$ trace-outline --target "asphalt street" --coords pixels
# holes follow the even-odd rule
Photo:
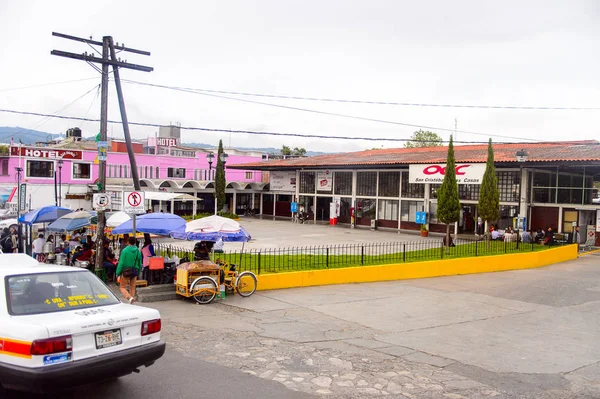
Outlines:
[[[148,368],[142,368],[139,374],[134,373],[123,377],[117,380],[82,387],[73,391],[50,395],[34,395],[27,393],[9,392],[6,399],[101,399],[112,398],[145,399],[157,398],[184,399],[212,398],[225,399],[253,398],[274,399],[288,398],[293,399],[315,398],[310,394],[292,391],[277,382],[263,379],[248,374],[241,371],[188,357],[168,349],[164,356],[152,366]]]

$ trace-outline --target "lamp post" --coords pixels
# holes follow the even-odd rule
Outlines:
[[[519,187],[518,204],[517,227],[517,238],[516,245],[518,250],[519,245],[520,231],[519,233],[521,210],[522,197],[522,192],[523,178],[522,180],[523,165],[527,160],[528,156],[527,152],[523,148],[515,153],[517,161],[519,164]]]
[[[210,173],[212,169],[212,167],[213,161],[215,157],[214,153],[211,152],[206,155],[206,157],[209,167],[209,179],[210,177]],[[215,191],[214,194],[215,210],[215,215],[216,213],[217,204],[216,206],[217,199],[216,196],[217,195],[216,188],[216,178],[215,181],[214,187]]]
[[[24,169],[20,167],[15,167],[15,171],[17,172],[17,187],[18,193],[17,218],[20,218],[21,214],[21,177],[21,173]],[[23,253],[22,232],[22,224],[18,222],[17,233],[18,237],[17,248],[19,253]]]
[[[62,158],[58,160],[59,175],[58,180],[58,206],[62,206],[62,172],[63,160]],[[55,182],[56,184],[56,180],[55,178]]]

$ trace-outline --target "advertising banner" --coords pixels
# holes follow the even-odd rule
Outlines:
[[[446,166],[446,164],[411,164],[409,167],[409,183],[428,183],[441,184],[444,178]],[[467,163],[456,164],[455,170],[456,172],[456,177],[458,184],[481,184],[486,167],[485,163],[475,163],[471,164]]]
[[[42,148],[38,148],[22,147],[13,146],[11,149],[11,156],[21,156],[33,158],[47,158],[56,159],[60,158],[65,159],[82,159],[82,151],[78,150],[72,150],[70,149],[66,150],[62,149]]]
[[[332,176],[332,172],[328,171],[319,171],[317,174],[317,191],[332,191]]]
[[[296,188],[296,171],[271,171],[270,174],[270,191],[280,191],[295,192]]]

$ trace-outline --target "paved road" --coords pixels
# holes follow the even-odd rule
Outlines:
[[[286,398],[295,399],[307,399],[315,397],[306,393],[294,392],[276,382],[258,378],[234,369],[187,357],[178,352],[168,350],[166,354],[150,368],[142,368],[140,374],[133,374],[123,377],[118,380],[96,385],[87,386],[71,392],[54,395],[34,395],[11,392],[7,399],[78,399],[82,398],[91,399],[117,398],[136,399],[166,398],[173,399],[192,399],[205,398],[226,399],[253,398],[276,399]]]
[[[600,256],[590,255],[571,262],[539,269],[405,281],[344,285],[260,292],[249,298],[229,297],[223,302],[202,306],[185,301],[173,301],[156,304],[164,319],[164,337],[175,351],[281,383],[291,389],[324,396],[344,398],[385,396],[403,398],[600,398]]]

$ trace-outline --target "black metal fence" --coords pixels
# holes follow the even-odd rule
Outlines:
[[[447,249],[441,239],[424,241],[330,245],[261,249],[253,249],[242,251],[233,251],[217,254],[215,257],[237,265],[239,271],[249,270],[257,274],[309,270],[313,270],[392,263],[403,263],[432,260],[495,255],[543,250],[549,247],[532,243],[460,239],[456,239],[453,246]],[[181,260],[193,260],[193,252],[189,249],[167,244],[155,244],[157,254],[171,257],[176,256]]]

